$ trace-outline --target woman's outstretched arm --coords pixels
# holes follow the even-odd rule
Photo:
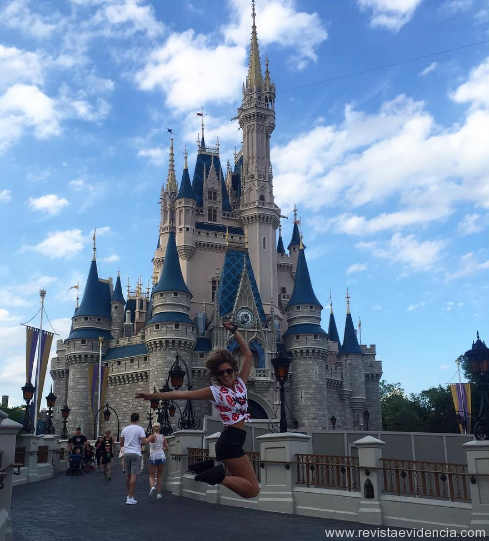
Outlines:
[[[161,400],[178,400],[182,399],[184,400],[188,399],[193,400],[212,400],[213,398],[212,392],[209,386],[201,389],[188,391],[171,391],[167,392],[145,393],[137,393],[134,397],[146,400],[156,399]]]
[[[241,369],[239,373],[239,377],[246,383],[252,366],[252,353],[247,343],[243,337],[237,329],[234,333],[234,336],[239,345],[242,357],[242,364]],[[235,327],[231,322],[227,322],[223,324],[224,328],[230,331]]]

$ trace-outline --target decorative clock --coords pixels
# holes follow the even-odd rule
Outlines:
[[[255,320],[255,317],[252,311],[248,308],[240,308],[236,314],[236,323],[238,326],[247,327],[252,326]]]

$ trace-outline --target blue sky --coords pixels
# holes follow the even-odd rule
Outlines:
[[[277,125],[271,141],[276,201],[290,220],[283,220],[284,241],[290,240],[294,203],[299,207],[308,263],[316,294],[326,308],[331,288],[340,336],[344,325],[346,287],[350,290],[353,320],[362,319],[362,342],[376,345],[388,382],[401,382],[410,393],[450,381],[456,372],[454,360],[470,346],[477,330],[489,340],[489,255],[487,236],[489,222],[489,55],[487,43],[325,83],[315,83],[488,39],[489,0],[257,0],[257,22],[261,56],[269,55],[271,76],[277,87]],[[38,310],[40,286],[47,289],[46,308],[52,323],[61,338],[67,337],[77,291],[67,289],[79,282],[83,288],[90,263],[93,228],[97,228],[99,275],[115,277],[120,268],[123,282],[150,279],[158,231],[160,187],[167,177],[168,128],[174,129],[177,177],[181,177],[184,145],[188,145],[190,169],[194,162],[199,121],[195,113],[205,107],[207,143],[220,139],[222,160],[231,159],[241,139],[235,116],[246,71],[251,19],[251,3],[243,0],[72,0],[54,1],[4,0],[0,6],[0,206],[2,224],[0,278],[1,393],[11,395],[11,403],[21,403],[20,387],[25,381],[24,323]]]

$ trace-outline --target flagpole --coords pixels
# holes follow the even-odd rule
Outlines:
[[[43,323],[44,299],[46,295],[46,290],[41,289],[39,292],[41,299],[41,309],[40,324],[38,346],[38,357],[36,371],[36,391],[34,409],[34,434],[38,433],[37,432],[38,406],[38,402],[40,394],[43,390],[39,389],[40,381],[41,363],[42,347],[42,340],[43,336],[42,331]]]
[[[98,378],[98,397],[97,420],[97,432],[96,436],[100,435],[100,418],[101,398],[101,387],[102,387],[101,383],[102,355],[102,351],[103,337],[99,337],[99,355]]]

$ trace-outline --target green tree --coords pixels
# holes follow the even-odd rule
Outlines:
[[[416,404],[422,420],[422,431],[429,432],[455,433],[459,432],[450,386],[443,387],[440,385],[437,387],[433,387],[416,395],[411,395],[411,400]]]
[[[384,430],[393,431],[419,431],[421,422],[420,413],[416,404],[412,402],[405,392],[400,383],[389,384],[385,380],[381,380],[380,384],[381,404],[382,417]]]
[[[24,409],[21,407],[6,408],[0,406],[0,410],[4,411],[8,415],[11,420],[21,423],[24,417]]]

